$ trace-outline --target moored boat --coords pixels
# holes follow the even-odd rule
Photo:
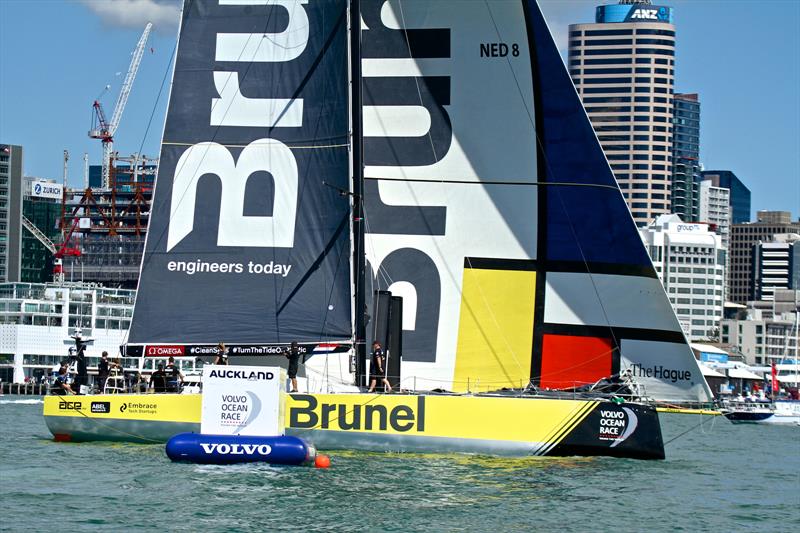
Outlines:
[[[762,402],[728,402],[721,411],[724,416],[733,423],[748,423],[794,425],[800,425],[800,400],[777,400],[773,402],[766,401]]]

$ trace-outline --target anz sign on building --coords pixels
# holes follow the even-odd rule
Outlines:
[[[603,23],[644,22],[657,22],[671,24],[673,21],[673,11],[671,7],[640,4],[620,4],[614,5],[598,6],[596,12],[596,23]]]

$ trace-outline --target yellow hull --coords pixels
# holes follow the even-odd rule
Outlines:
[[[533,398],[498,396],[335,394],[294,394],[288,396],[285,415],[287,433],[306,438],[322,449],[352,449],[427,452],[463,452],[514,455],[606,455],[663,459],[663,446],[656,412],[652,407],[635,404],[617,405],[609,401]],[[202,395],[197,394],[51,396],[45,398],[44,414],[47,425],[57,440],[115,440],[163,443],[173,435],[185,431],[200,432]]]

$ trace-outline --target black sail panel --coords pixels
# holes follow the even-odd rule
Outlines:
[[[349,189],[347,26],[347,4],[344,0],[320,2],[276,1],[269,4],[231,0],[192,0],[185,3],[155,193],[130,336],[131,343],[278,343],[296,341],[344,340],[351,338],[349,199],[340,193]]]

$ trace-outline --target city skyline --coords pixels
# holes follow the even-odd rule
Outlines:
[[[113,86],[102,99],[108,113],[112,110],[133,49],[148,16],[156,24],[114,144],[123,156],[140,150],[149,156],[157,156],[168,92],[170,59],[176,42],[178,3],[172,0],[127,0],[123,2],[57,2],[37,3],[9,0],[0,3],[0,44],[7,52],[0,60],[0,142],[25,145],[24,174],[61,180],[63,148],[70,150],[69,182],[73,187],[82,183],[83,153],[88,151],[91,164],[100,164],[100,143],[85,135],[91,125],[91,104],[108,83]],[[701,161],[707,169],[733,170],[753,192],[752,210],[787,210],[796,219],[800,213],[800,103],[795,95],[800,89],[800,3],[778,1],[753,3],[679,0],[663,3],[675,8],[677,39],[675,92],[698,92],[703,106],[701,122]],[[541,0],[541,5],[560,50],[566,52],[568,24],[594,21],[594,8],[603,2],[583,0]],[[739,32],[748,39],[730,39]],[[156,105],[162,81],[165,85]]]

